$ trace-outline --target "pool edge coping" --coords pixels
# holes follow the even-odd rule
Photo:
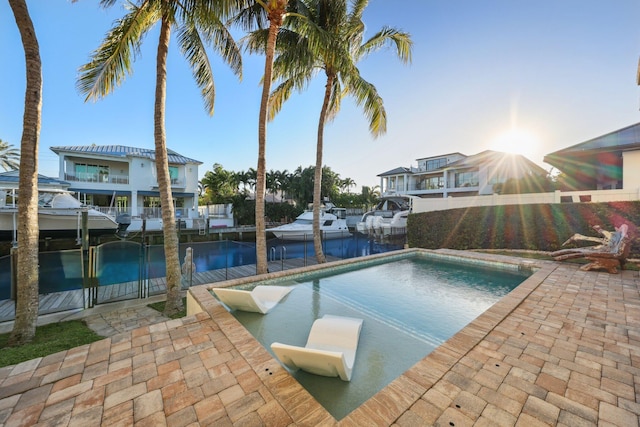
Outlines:
[[[262,280],[267,281],[328,269],[338,269],[362,262],[364,258],[357,258],[316,265],[290,270],[196,286],[189,289],[188,294],[197,299],[190,301],[208,314],[286,411],[295,423],[303,425],[336,424],[344,425],[381,424],[391,425],[424,394],[450,371],[452,367],[474,348],[529,296],[559,266],[555,262],[476,252],[445,249],[431,250],[411,248],[363,257],[372,264],[389,259],[401,259],[420,254],[449,258],[463,258],[490,264],[505,264],[532,269],[533,273],[513,290],[443,343],[340,420],[336,420],[242,325],[210,292],[212,288],[237,286]]]

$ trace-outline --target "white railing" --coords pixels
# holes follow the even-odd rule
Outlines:
[[[135,213],[129,208],[103,207],[93,207],[94,209],[111,216],[116,217],[121,214],[128,214],[134,218],[157,219],[162,218],[162,209],[159,207],[153,207],[139,208]],[[187,208],[176,208],[175,213],[176,219],[185,219],[189,218],[193,219],[191,210]]]
[[[500,195],[496,194],[490,195],[480,195],[469,197],[425,198],[413,198],[412,205],[412,213],[417,213],[480,206],[492,206],[534,204],[543,204],[577,202],[607,202],[640,200],[640,188],[632,190],[601,190],[561,192],[516,194]]]
[[[232,204],[213,204],[211,205],[203,206],[199,206],[198,209],[199,216],[206,218],[232,218]]]
[[[91,173],[78,173],[74,174],[65,174],[65,180],[75,182],[94,182],[98,183],[121,184],[129,184],[129,177],[125,175],[107,174]]]

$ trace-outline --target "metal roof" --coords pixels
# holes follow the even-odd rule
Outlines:
[[[616,150],[637,149],[640,144],[640,123],[629,126],[606,134],[586,141],[557,151],[549,154],[545,156],[545,162],[549,158],[559,157],[581,153],[589,151],[609,151]]]
[[[93,144],[85,146],[60,146],[50,147],[51,150],[57,154],[61,152],[85,154],[92,154],[111,157],[134,157],[147,158],[155,161],[155,150],[151,149],[131,147],[122,145],[97,145]],[[186,163],[202,164],[202,162],[197,160],[186,157],[172,150],[167,149],[168,161],[171,164],[188,164]]]
[[[412,173],[411,169],[404,167],[398,167],[396,168],[391,170],[377,175],[378,176],[397,175],[399,174]]]
[[[69,182],[62,180],[58,178],[50,177],[38,174],[38,185],[57,185],[62,187],[66,187],[71,186]],[[19,184],[19,170],[12,170],[4,173],[0,173],[0,185],[5,184]]]

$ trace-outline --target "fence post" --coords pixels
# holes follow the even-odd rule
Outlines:
[[[15,301],[17,300],[17,247],[12,246],[10,250],[11,277],[10,284],[11,288],[10,293],[10,298]]]

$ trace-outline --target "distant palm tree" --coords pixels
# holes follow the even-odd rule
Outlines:
[[[20,151],[9,144],[5,142],[0,139],[0,166],[6,171],[19,169],[20,155]]]
[[[258,31],[263,34],[263,40],[267,41],[256,50],[250,44],[249,48],[250,52],[259,52],[265,54],[265,65],[262,86],[262,91],[259,115],[258,134],[258,153],[255,195],[256,249],[256,274],[268,273],[266,234],[265,211],[266,175],[266,125],[269,112],[268,103],[272,80],[273,62],[276,46],[276,38],[287,12],[288,0],[244,0],[246,6],[236,17],[234,21],[249,31],[255,28],[263,29],[265,18],[269,23],[266,40],[263,31]]]
[[[356,183],[353,179],[349,178],[346,178],[341,181],[341,189],[346,190],[348,194],[350,192],[350,188],[355,186],[357,184]]]
[[[212,202],[217,204],[222,203],[229,203],[237,192],[238,183],[236,174],[226,170],[221,165],[217,163],[213,165],[214,169],[213,171],[207,171],[204,175],[203,179],[200,181],[204,188],[206,194]]]
[[[168,316],[182,310],[181,287],[181,271],[178,253],[178,242],[166,147],[165,110],[167,72],[166,68],[169,43],[172,25],[177,28],[179,45],[192,70],[196,83],[199,87],[209,114],[213,114],[215,93],[212,68],[205,49],[205,44],[210,44],[222,57],[236,75],[241,75],[241,58],[239,50],[221,18],[230,14],[231,10],[223,10],[219,7],[227,2],[212,0],[139,0],[138,4],[126,3],[127,15],[117,21],[101,45],[92,55],[91,61],[82,67],[78,87],[88,100],[101,98],[113,91],[132,70],[131,63],[139,52],[144,37],[155,24],[160,22],[160,31],[157,50],[155,104],[154,111],[154,132],[156,167],[162,212],[164,245],[166,265],[167,300],[164,311]],[[112,6],[116,0],[100,0],[101,6]]]
[[[386,132],[386,114],[382,99],[373,85],[362,78],[356,64],[371,53],[385,46],[394,45],[397,56],[404,62],[410,62],[412,42],[409,34],[389,27],[384,27],[363,43],[365,28],[362,17],[369,0],[353,0],[349,11],[345,0],[303,0],[304,6],[296,10],[297,14],[288,21],[289,32],[283,32],[278,42],[278,56],[274,62],[273,78],[284,80],[271,94],[269,108],[270,118],[275,117],[291,94],[293,89],[304,90],[319,71],[323,71],[326,76],[325,92],[318,124],[313,206],[314,218],[313,226],[314,246],[318,262],[325,262],[321,241],[320,227],[323,139],[325,123],[331,121],[339,111],[342,97],[352,95],[369,120],[369,130],[375,138]]]
[[[38,160],[39,136],[41,125],[42,87],[42,69],[39,46],[34,27],[25,0],[8,0],[21,36],[25,56],[26,70],[26,86],[24,106],[23,126],[19,174],[18,222],[17,238],[18,242],[17,255],[17,287],[16,310],[14,326],[8,341],[9,345],[21,345],[32,341],[35,335],[39,305],[38,241],[39,237],[38,212]]]

